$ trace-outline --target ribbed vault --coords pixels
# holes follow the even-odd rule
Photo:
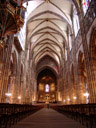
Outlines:
[[[78,11],[78,1],[72,0],[38,0],[34,2],[38,3],[37,4],[37,7],[30,13],[27,19],[27,24],[26,31],[27,33],[26,44],[30,46],[32,57],[32,59],[35,65],[37,65],[40,60],[45,56],[49,56],[55,60],[58,65],[58,67],[60,67],[62,62],[63,57],[65,52],[64,53],[65,48],[68,49],[69,45],[68,43],[69,39],[68,35],[70,32],[70,35],[73,34],[73,27],[72,18],[73,6],[75,5],[77,8]],[[23,1],[25,2],[27,0]]]

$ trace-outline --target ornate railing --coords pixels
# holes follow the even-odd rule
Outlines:
[[[1,29],[0,30],[0,38],[1,40],[5,37],[10,34],[14,34],[18,32],[20,29],[20,27],[22,27],[24,23],[25,9],[26,8],[21,5],[17,5],[19,4],[14,0],[8,0],[10,1],[6,0],[1,0],[0,3],[0,22],[1,20],[0,25]]]

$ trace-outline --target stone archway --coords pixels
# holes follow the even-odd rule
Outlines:
[[[38,92],[37,100],[39,103],[43,103],[50,102],[52,103],[57,101],[57,80],[55,75],[52,71],[51,69],[47,69],[47,68],[43,70],[38,74],[37,81],[37,94]]]
[[[15,102],[17,98],[17,94],[16,89],[17,91],[16,86],[16,80],[17,66],[17,58],[15,50],[12,54],[12,59],[10,65],[10,74],[8,78],[7,91],[7,93],[10,93],[11,95],[9,98],[8,102],[11,103],[15,103]]]
[[[82,103],[88,103],[88,97],[84,96],[85,93],[88,93],[88,90],[87,77],[85,65],[84,59],[84,55],[80,50],[78,60],[78,78],[79,82],[78,87],[78,95],[79,101],[77,101],[81,104]]]

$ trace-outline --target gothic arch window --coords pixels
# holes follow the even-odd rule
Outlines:
[[[89,5],[89,4],[91,1],[92,0],[82,0],[82,6],[84,14],[85,15],[88,9]]]
[[[85,92],[86,93],[89,93],[88,90],[87,75],[86,69],[85,65],[85,62],[84,53],[80,51],[79,53],[78,62],[78,73],[79,77],[80,87],[81,89],[78,90],[81,92],[80,96],[81,98],[81,102],[84,103],[88,103],[89,101],[88,97],[84,97]]]
[[[86,71],[85,65],[84,52],[83,54],[80,50],[78,61],[79,74],[83,76],[84,78],[85,80],[87,76]]]
[[[80,28],[78,14],[77,16],[77,11],[74,5],[73,8],[73,20],[74,32],[76,38],[78,32]]]
[[[45,86],[45,92],[49,92],[50,87],[49,86],[47,83]]]
[[[68,34],[69,40],[69,50],[73,49],[72,48],[72,33],[71,35],[70,30]]]
[[[67,61],[67,49],[65,47],[65,61]]]

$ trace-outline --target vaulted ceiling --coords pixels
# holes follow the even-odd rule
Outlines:
[[[37,65],[40,60],[46,56],[49,56],[55,60],[56,64],[58,63],[58,68],[61,65],[64,53],[64,48],[66,47],[67,49],[68,45],[68,33],[72,34],[73,33],[72,22],[72,18],[73,4],[72,0],[33,0],[33,2],[35,1],[37,5],[35,9],[30,13],[27,19],[27,24],[26,28],[27,36],[27,44],[30,44],[30,46],[32,53],[32,58],[34,61],[35,65]],[[28,3],[31,4],[33,3]]]

